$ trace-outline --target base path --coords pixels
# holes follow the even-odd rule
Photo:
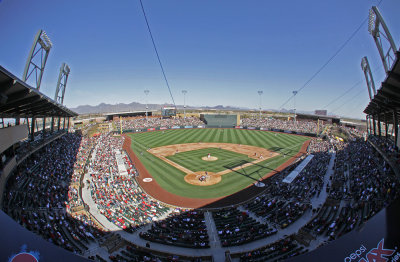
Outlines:
[[[279,155],[280,154],[260,147],[246,145],[227,143],[197,143],[175,144],[149,149],[148,152],[178,169],[187,174],[184,179],[189,184],[205,186],[215,184],[221,181],[221,176],[228,173],[253,165],[265,160]],[[246,155],[250,158],[254,159],[254,161],[248,163],[231,169],[226,169],[220,172],[216,173],[214,178],[212,178],[207,181],[200,181],[205,183],[199,183],[195,176],[193,176],[194,172],[166,158],[167,157],[178,153],[192,151],[206,148],[218,148]],[[202,157],[202,160],[207,161],[215,161],[219,158],[210,155]]]
[[[180,207],[192,208],[221,207],[237,204],[253,197],[265,190],[265,188],[260,188],[253,185],[250,185],[246,188],[232,195],[216,198],[212,198],[204,199],[183,197],[169,192],[160,186],[143,165],[131,148],[131,138],[124,134],[125,140],[122,148],[126,151],[139,173],[139,176],[137,180],[139,184],[145,192],[154,198],[168,204]],[[273,171],[270,172],[263,177],[262,181],[283,170],[299,157],[305,153],[310,142],[308,139],[302,146],[298,153]],[[152,178],[153,182],[147,183],[142,181],[146,178]],[[171,150],[171,155],[177,151],[175,147],[175,151]],[[245,145],[240,145],[241,147]],[[192,149],[186,151],[194,150]]]
[[[199,143],[195,143],[177,144],[164,146],[153,148],[147,151],[158,157],[164,157],[172,155],[176,153],[184,152],[202,149],[207,148],[217,148],[235,152],[246,155],[250,158],[257,159],[264,158],[264,159],[276,156],[278,153],[259,147],[247,145],[227,143],[206,143],[203,142]]]

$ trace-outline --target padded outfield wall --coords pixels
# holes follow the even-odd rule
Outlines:
[[[206,125],[206,127],[217,128],[232,128],[239,125],[240,123],[239,115],[233,114],[200,114],[200,118]]]

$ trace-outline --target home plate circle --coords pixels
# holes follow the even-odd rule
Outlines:
[[[153,179],[151,178],[145,178],[144,177],[143,182],[152,182]]]

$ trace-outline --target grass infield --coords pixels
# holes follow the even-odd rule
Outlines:
[[[171,156],[166,157],[182,166],[187,168],[195,172],[200,171],[207,171],[216,173],[222,171],[227,168],[223,167],[232,162],[243,160],[250,162],[254,161],[254,160],[245,155],[234,152],[227,150],[216,148],[209,148],[205,149],[202,149],[179,153]],[[215,161],[205,161],[201,158],[206,156],[209,152],[211,156],[219,158]]]
[[[181,196],[192,198],[214,198],[226,196],[239,191],[253,183],[285,162],[291,157],[297,154],[304,142],[311,138],[306,137],[274,132],[236,129],[181,129],[177,130],[170,130],[128,134],[132,139],[131,147],[140,160],[159,185],[171,193]],[[213,185],[200,187],[186,183],[184,180],[185,173],[172,166],[148,152],[147,149],[174,144],[197,143],[199,142],[228,143],[256,146],[280,153],[279,155],[263,161],[251,166],[223,175],[220,183]],[[205,171],[218,172],[226,169],[226,166],[232,165],[236,162],[245,161],[252,162],[252,160],[245,155],[217,148],[208,148],[178,153],[173,156],[168,156],[169,159],[193,171]],[[213,156],[217,156],[219,160],[207,162],[200,158],[207,155],[209,152]]]

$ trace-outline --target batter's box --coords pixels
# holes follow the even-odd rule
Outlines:
[[[232,162],[225,165],[223,167],[227,169],[233,169],[237,167],[239,167],[243,165],[251,163],[251,162],[244,160],[240,160],[238,161]]]

